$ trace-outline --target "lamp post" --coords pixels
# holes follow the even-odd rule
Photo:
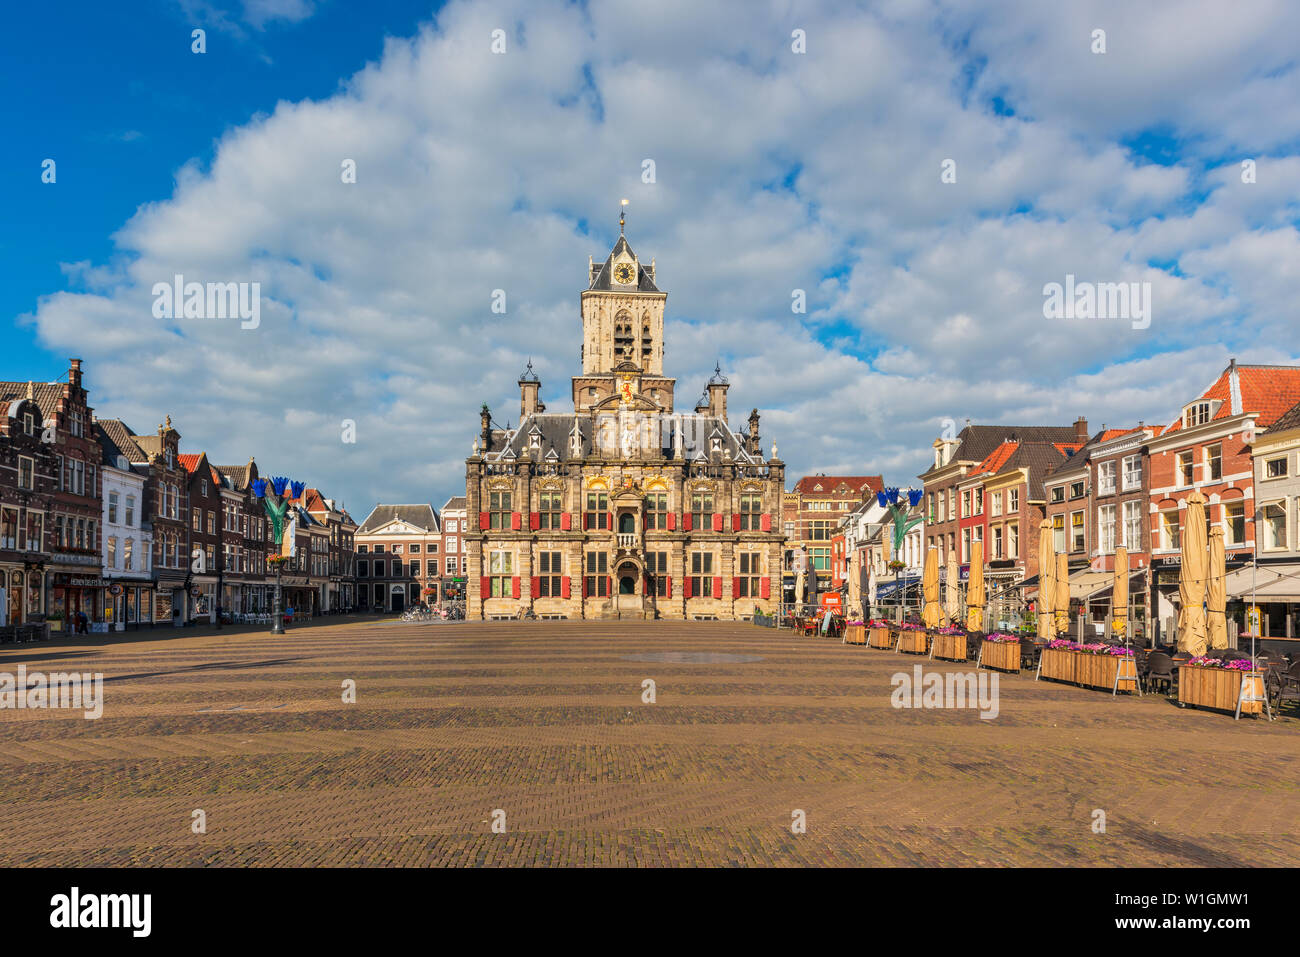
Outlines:
[[[277,553],[268,560],[274,568],[276,577],[271,634],[284,634],[281,578],[283,565],[289,561],[290,555],[284,554],[283,543],[285,528],[284,520],[291,505],[301,497],[305,489],[305,483],[295,482],[283,477],[272,477],[269,488],[266,479],[258,479],[251,483],[252,492],[260,500],[271,522],[273,543],[277,546]]]

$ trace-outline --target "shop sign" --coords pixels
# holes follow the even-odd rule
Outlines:
[[[97,577],[80,577],[65,573],[56,573],[54,577],[55,586],[93,588],[104,587],[108,584],[105,579]]]
[[[120,596],[124,590],[122,585],[118,583],[114,583],[108,587],[109,593],[114,596]]]

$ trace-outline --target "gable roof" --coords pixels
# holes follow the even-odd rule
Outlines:
[[[919,476],[923,478],[958,461],[981,462],[1005,441],[1078,443],[1078,438],[1074,426],[968,425],[958,435],[958,447],[946,466],[932,466]]]
[[[1277,432],[1281,432],[1300,428],[1300,402],[1299,402],[1281,415],[1272,425],[1268,427],[1268,431]]]
[[[29,392],[40,408],[43,415],[47,418],[54,416],[57,412],[59,403],[64,397],[64,383],[60,382],[49,383],[29,381],[0,381],[0,401],[6,402],[28,397]]]
[[[131,464],[144,464],[148,462],[149,457],[137,443],[135,433],[121,421],[114,419],[98,419],[95,424],[95,436],[104,451],[104,462],[115,467],[118,455],[124,456]]]
[[[842,494],[836,491],[843,484],[848,486],[854,496],[861,496],[866,489],[876,493],[884,488],[883,475],[853,476],[825,475],[815,475],[802,477],[791,490],[802,495],[829,495]],[[816,490],[817,485],[821,485],[821,491]]]
[[[450,511],[464,511],[467,507],[467,500],[465,496],[453,496],[447,500],[442,509],[443,513]]]
[[[1211,385],[1189,403],[1206,400],[1222,402],[1211,420],[1218,420],[1245,413],[1254,413],[1258,427],[1268,428],[1300,400],[1300,366],[1252,365],[1237,365],[1234,359]],[[1164,432],[1176,431],[1183,428],[1181,414],[1164,429]]]
[[[638,269],[637,282],[633,285],[613,285],[611,279],[612,260],[625,252],[635,259],[635,254],[631,249],[624,236],[620,236],[614,247],[603,263],[592,265],[589,280],[589,290],[609,291],[617,288],[617,291],[642,292],[660,292],[644,265],[637,259]]]
[[[418,528],[426,529],[432,534],[440,531],[437,513],[430,504],[377,504],[356,531],[360,535],[374,532],[393,521],[401,521]]]

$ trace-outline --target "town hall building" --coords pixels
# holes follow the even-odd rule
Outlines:
[[[656,285],[655,264],[640,261],[625,239],[620,218],[620,238],[604,262],[589,262],[588,287],[581,294],[582,341],[580,375],[572,377],[572,412],[547,412],[531,362],[519,381],[521,409],[517,428],[498,428],[485,404],[473,455],[466,461],[468,619],[514,618],[530,612],[540,618],[735,619],[778,608],[783,536],[779,522],[785,469],[774,444],[768,461],[761,454],[758,410],[750,413],[745,432],[732,432],[727,419],[727,380],[718,368],[692,412],[676,411],[675,379],[663,373],[665,293]]]

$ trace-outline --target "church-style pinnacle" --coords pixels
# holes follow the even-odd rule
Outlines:
[[[620,228],[620,236],[624,236],[624,222],[625,224],[624,211],[625,207],[629,204],[629,200],[625,198],[621,200],[621,205],[619,222]]]

